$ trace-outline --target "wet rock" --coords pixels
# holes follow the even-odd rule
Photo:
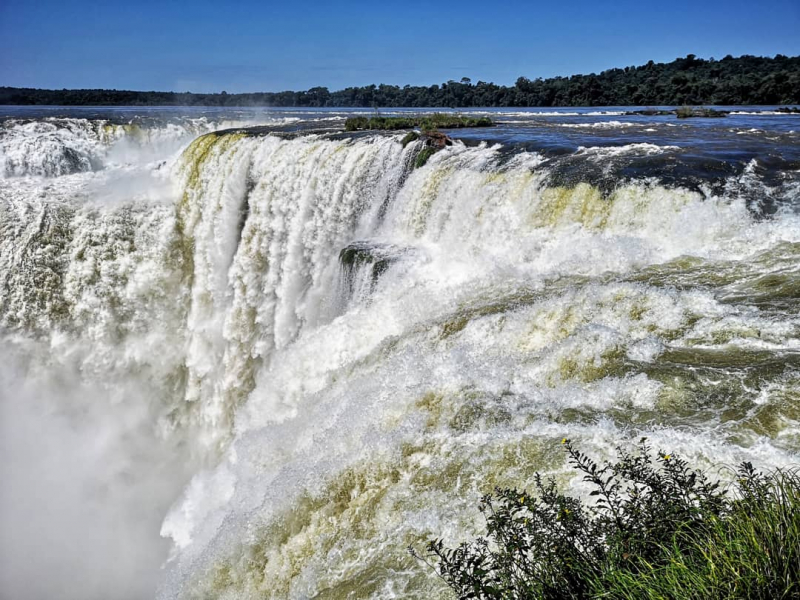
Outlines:
[[[729,112],[702,107],[682,107],[675,110],[675,114],[679,119],[686,118],[713,118],[726,117]]]
[[[437,150],[444,148],[444,147],[453,145],[453,140],[447,135],[438,131],[426,131],[419,137],[425,144],[426,147],[433,148]]]

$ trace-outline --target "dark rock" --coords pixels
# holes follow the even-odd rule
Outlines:
[[[420,138],[424,142],[426,147],[437,149],[441,149],[447,146],[452,146],[453,141],[450,137],[443,133],[438,131],[427,131],[422,134]]]
[[[702,107],[682,107],[675,110],[675,113],[678,118],[718,118],[727,116],[729,112]]]

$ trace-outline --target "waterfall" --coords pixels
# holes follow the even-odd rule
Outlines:
[[[654,445],[704,465],[750,460],[759,465],[788,465],[800,447],[800,321],[797,300],[800,224],[792,185],[769,188],[751,168],[720,187],[669,185],[655,178],[622,178],[611,188],[588,181],[566,182],[556,178],[554,160],[528,150],[510,153],[501,144],[456,142],[414,169],[421,142],[401,146],[402,135],[265,134],[236,126],[225,132],[185,128],[162,148],[159,133],[141,134],[112,123],[6,123],[0,154],[0,322],[6,419],[23,415],[22,398],[58,414],[53,441],[69,421],[69,441],[108,427],[109,445],[86,452],[112,498],[158,490],[155,507],[142,522],[164,521],[160,531],[173,545],[158,597],[271,598],[437,598],[442,585],[404,551],[437,536],[453,544],[480,531],[477,500],[496,485],[528,486],[538,470],[580,493],[580,482],[570,479],[557,441],[568,436],[599,456],[611,456],[619,443],[647,434]],[[748,186],[764,190],[779,206],[772,215],[759,214],[739,191]],[[599,153],[580,149],[583,160],[598,160]]]

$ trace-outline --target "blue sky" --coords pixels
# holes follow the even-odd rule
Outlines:
[[[521,75],[531,78],[597,72],[613,67],[671,60],[692,53],[704,58],[743,54],[800,55],[800,0],[743,2],[737,0],[617,2],[430,1],[397,3],[353,1],[327,2],[249,0],[176,2],[168,0],[131,2],[76,0],[0,0],[0,85],[57,88],[104,88],[209,92],[278,91],[323,85],[332,89],[373,83],[430,84],[463,77],[510,85]]]

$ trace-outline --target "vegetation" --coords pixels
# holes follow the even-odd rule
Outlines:
[[[481,81],[474,83],[468,78],[429,86],[401,86],[383,84],[349,88],[332,92],[324,87],[315,87],[305,91],[286,91],[273,93],[209,94],[107,90],[44,90],[24,88],[0,87],[0,104],[25,105],[232,106],[361,107],[451,107],[496,106],[500,107],[603,106],[642,106],[800,104],[800,57],[727,56],[720,60],[703,60],[691,54],[668,63],[649,62],[645,65],[611,69],[604,72],[545,79],[520,77],[512,87]]]
[[[346,120],[345,131],[378,130],[394,130],[419,128],[422,132],[410,131],[402,138],[401,142],[403,149],[410,143],[422,139],[423,145],[414,159],[414,168],[419,168],[425,165],[433,154],[447,146],[453,145],[452,139],[444,133],[440,132],[439,128],[487,127],[495,125],[493,121],[487,117],[467,117],[459,115],[435,113],[427,115],[413,115],[398,117],[385,117],[378,115],[371,117],[353,117]]]
[[[513,489],[497,489],[494,495],[486,496],[479,507],[487,519],[488,539],[480,538],[451,550],[436,540],[428,545],[430,564],[461,599],[584,599],[767,600],[800,598],[800,476],[794,471],[756,472],[748,462],[738,468],[736,482],[726,489],[675,456],[660,452],[654,460],[645,438],[633,454],[618,448],[618,462],[601,466],[563,440],[570,462],[592,488],[593,504],[558,493],[554,480],[535,479],[535,494]]]
[[[423,131],[435,131],[442,128],[486,127],[495,125],[489,117],[467,117],[459,115],[437,113],[430,115],[391,117],[376,116],[370,117],[351,117],[345,121],[345,131],[372,130],[395,130],[419,128]]]
[[[677,109],[675,112],[678,118],[692,118],[694,117],[711,118],[725,117],[728,113],[727,112],[701,107],[689,107],[685,106]]]
[[[404,136],[401,141],[402,148],[405,148],[408,144],[413,142],[419,139],[421,135],[415,131],[411,131]]]
[[[428,161],[432,155],[436,153],[436,149],[432,147],[424,147],[415,158],[414,169],[423,167]]]

